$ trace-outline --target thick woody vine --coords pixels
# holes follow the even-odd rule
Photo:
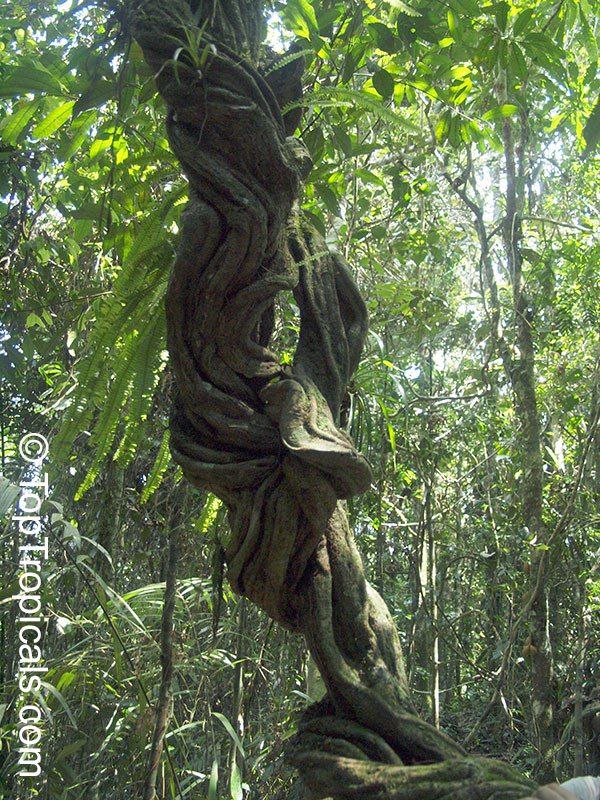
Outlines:
[[[461,747],[413,713],[398,636],[386,606],[367,581],[348,523],[344,500],[369,489],[371,470],[348,436],[337,427],[340,404],[349,379],[358,363],[367,329],[367,312],[346,263],[328,249],[297,211],[296,200],[311,163],[301,142],[292,135],[299,121],[299,111],[282,112],[300,98],[301,60],[295,57],[261,70],[262,10],[257,0],[227,0],[200,5],[179,0],[147,0],[132,7],[131,24],[168,109],[167,127],[170,143],[189,181],[189,203],[183,216],[181,239],[166,302],[169,351],[175,378],[171,430],[172,454],[189,481],[218,495],[228,508],[231,535],[225,551],[232,588],[264,609],[274,620],[305,637],[328,691],[325,699],[307,711],[289,753],[310,798],[385,800],[517,800],[534,791],[532,783],[505,764],[467,755]],[[283,365],[270,347],[276,295],[292,291],[300,311],[301,326],[292,367]],[[537,797],[572,797],[561,789],[544,789]]]

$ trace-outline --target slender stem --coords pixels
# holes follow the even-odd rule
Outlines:
[[[171,686],[173,671],[173,637],[177,566],[179,551],[179,524],[171,524],[168,535],[169,541],[164,600],[161,625],[161,657],[162,677],[155,712],[155,723],[148,763],[148,769],[145,782],[143,800],[153,800],[156,796],[156,783],[160,764],[165,742],[165,737],[171,712]]]

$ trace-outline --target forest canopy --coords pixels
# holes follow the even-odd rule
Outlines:
[[[228,9],[248,8],[246,43],[235,56],[252,63],[263,98],[277,98],[279,135],[297,172],[273,202],[274,214],[287,203],[302,222],[289,240],[335,284],[346,349],[326,434],[347,456],[333,503],[344,509],[369,581],[385,601],[399,635],[412,702],[422,719],[475,754],[508,762],[533,785],[600,773],[600,315],[598,10],[588,0],[274,1],[252,16],[256,3],[189,3],[197,28],[158,68],[135,1],[6,2],[0,12],[0,259],[3,303],[0,322],[2,579],[0,615],[0,796],[22,800],[119,800],[132,797],[274,800],[303,797],[286,755],[303,712],[325,693],[310,647],[281,609],[258,609],[242,577],[228,582],[232,501],[215,479],[190,486],[181,444],[188,423],[174,425],[170,399],[182,388],[164,305],[174,262],[201,187],[179,142],[193,134],[199,152],[216,146],[208,123],[178,119],[174,96],[188,87],[190,64],[210,86],[212,61],[232,43],[220,39]],[[27,470],[19,443],[32,431],[48,440],[49,491],[42,508],[49,545],[40,573],[45,674],[34,694],[44,712],[42,779],[19,776],[19,597],[19,532],[13,514]],[[311,293],[319,294],[301,258],[296,285],[274,255],[265,273],[294,289],[273,293],[270,340],[281,374],[295,375]],[[268,187],[280,178],[257,163],[256,172]],[[244,327],[242,315],[226,327]]]

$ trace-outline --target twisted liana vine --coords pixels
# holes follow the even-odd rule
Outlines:
[[[370,488],[370,466],[338,425],[340,403],[359,360],[367,329],[367,311],[345,261],[329,250],[296,209],[301,185],[310,170],[310,159],[300,140],[291,136],[299,121],[301,58],[285,58],[280,68],[261,69],[262,9],[256,0],[220,0],[206,4],[172,0],[142,0],[132,6],[131,25],[167,107],[167,136],[189,182],[189,203],[182,219],[180,244],[166,300],[168,344],[176,385],[171,421],[171,453],[189,481],[220,496],[228,510],[231,533],[226,549],[229,579],[235,591],[248,597],[284,627],[304,635],[327,688],[325,699],[307,710],[288,754],[311,798],[394,800],[518,800],[536,787],[506,764],[468,755],[454,741],[416,716],[411,702],[398,635],[384,601],[368,583],[348,523],[345,500]],[[284,366],[269,346],[275,323],[275,299],[280,291],[292,292],[300,312],[300,331],[292,366]]]

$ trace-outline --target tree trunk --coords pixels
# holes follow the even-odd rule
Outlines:
[[[521,429],[522,444],[521,451],[523,521],[532,547],[530,574],[534,596],[530,616],[530,638],[533,733],[537,751],[536,776],[542,781],[554,780],[553,681],[553,661],[550,632],[547,579],[543,548],[548,537],[543,518],[543,498],[544,470],[540,420],[537,401],[535,366],[535,350],[533,336],[534,312],[524,287],[522,258],[520,248],[522,235],[521,216],[522,199],[516,187],[524,172],[525,122],[521,120],[521,131],[519,175],[517,169],[512,124],[507,118],[503,124],[504,151],[507,184],[506,193],[506,213],[503,228],[503,239],[508,271],[512,281],[516,336],[519,358],[513,362],[511,372],[517,416]]]
[[[173,506],[169,525],[168,540],[168,550],[166,566],[164,603],[161,622],[161,662],[162,674],[158,697],[155,709],[155,723],[149,757],[143,796],[144,800],[155,800],[157,779],[165,742],[172,704],[171,687],[173,672],[173,639],[177,568],[180,531],[185,512],[187,495],[192,493],[188,491],[183,492],[183,497]]]
[[[264,77],[259,56],[263,25],[260,5],[242,0],[213,3],[210,10],[180,1],[145,0],[135,11],[134,31],[168,107],[167,135],[190,183],[190,201],[183,218],[181,241],[167,297],[168,343],[176,384],[171,421],[171,451],[190,482],[216,493],[228,507],[231,535],[225,548],[230,584],[290,630],[303,634],[328,691],[324,699],[307,710],[288,754],[312,798],[410,800],[450,797],[460,800],[517,800],[533,785],[507,765],[464,754],[463,748],[413,713],[397,632],[382,598],[369,586],[348,523],[345,500],[371,487],[371,469],[336,423],[347,383],[358,363],[367,328],[366,309],[343,258],[333,254],[295,209],[300,186],[311,165],[301,142],[291,136],[300,120],[300,112],[280,110],[300,97],[301,59],[289,59]],[[284,366],[268,347],[273,328],[275,296],[282,290],[293,291],[300,313],[300,332],[292,367]]]

